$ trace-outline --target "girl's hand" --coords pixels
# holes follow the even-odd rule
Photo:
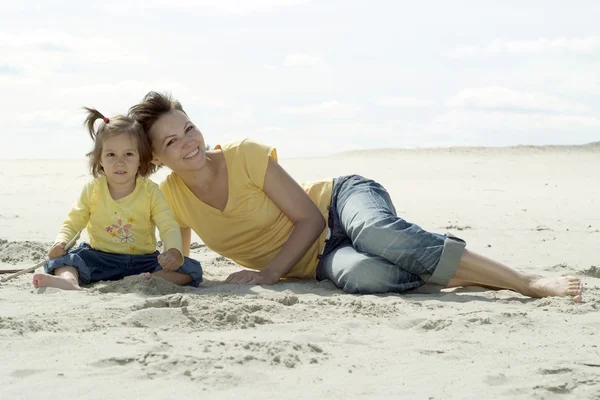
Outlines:
[[[264,270],[259,272],[257,271],[244,270],[231,274],[230,274],[224,283],[231,284],[244,284],[257,285],[266,284],[270,285],[279,282],[280,277],[270,274]]]
[[[183,263],[183,257],[181,253],[176,248],[172,248],[164,252],[158,256],[158,261],[163,270],[168,271],[176,271]]]
[[[51,248],[48,253],[48,258],[52,259],[64,256],[66,254],[66,250],[65,249],[66,243],[62,242],[59,242],[54,244]]]

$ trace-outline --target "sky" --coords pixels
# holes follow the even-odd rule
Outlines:
[[[83,158],[93,143],[82,126],[84,115],[82,106],[95,107],[107,116],[124,113],[150,90],[167,91],[177,98],[210,145],[248,137],[276,147],[281,158],[322,156],[353,149],[564,144],[582,144],[600,140],[600,1],[530,1],[278,0],[109,0],[92,4],[80,0],[0,1],[0,159],[52,159]]]

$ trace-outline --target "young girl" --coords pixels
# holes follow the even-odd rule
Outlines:
[[[94,143],[93,150],[87,154],[94,179],[85,185],[79,198],[69,214],[48,254],[50,259],[44,264],[45,274],[34,274],[33,287],[56,287],[68,290],[79,290],[81,285],[104,280],[117,280],[130,275],[143,274],[150,279],[150,273],[177,284],[198,286],[202,279],[202,269],[198,262],[183,256],[181,231],[157,185],[146,177],[154,171],[151,148],[139,123],[125,116],[118,116],[108,119],[95,109],[86,108],[88,114],[85,123]],[[66,253],[65,245],[85,227],[90,241]],[[157,226],[166,250],[161,255],[156,249],[157,244],[155,232]],[[102,120],[98,130],[94,130],[94,124],[98,119]]]

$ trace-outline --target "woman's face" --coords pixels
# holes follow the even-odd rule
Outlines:
[[[155,160],[153,162],[165,165],[175,172],[181,172],[199,169],[203,167],[206,159],[204,138],[202,134],[183,112],[177,110],[173,110],[159,118],[153,125],[149,132]]]

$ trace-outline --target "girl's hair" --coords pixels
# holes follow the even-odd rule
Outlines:
[[[94,108],[83,107],[87,111],[87,115],[84,124],[94,142],[94,147],[90,152],[86,154],[89,158],[89,164],[92,175],[96,178],[104,174],[104,170],[100,164],[103,145],[106,139],[117,136],[121,134],[128,134],[135,138],[140,159],[140,165],[138,170],[138,174],[143,177],[147,177],[155,171],[156,167],[152,162],[152,151],[142,127],[140,123],[131,118],[121,115],[107,118]],[[95,123],[98,119],[103,120],[96,130],[94,127]]]
[[[162,93],[151,91],[145,95],[142,101],[138,104],[133,106],[129,109],[128,116],[141,124],[149,142],[151,142],[149,132],[153,125],[161,116],[174,110],[178,110],[186,114],[181,104],[178,100],[173,99],[170,93]]]

